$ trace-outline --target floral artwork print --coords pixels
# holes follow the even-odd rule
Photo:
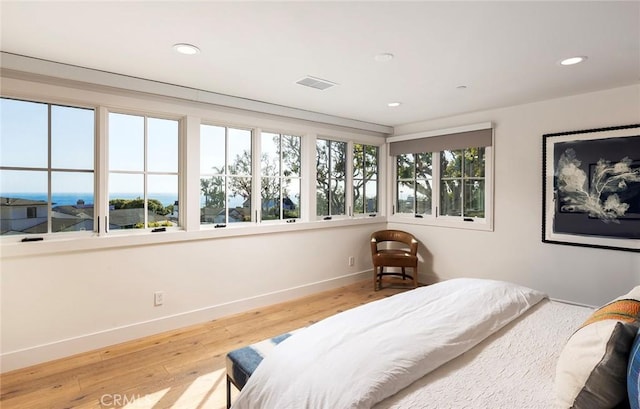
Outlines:
[[[576,156],[574,149],[568,148],[561,156],[558,162],[556,174],[557,180],[557,187],[559,192],[561,212],[583,212],[606,223],[612,222],[619,223],[619,218],[625,215],[630,205],[620,200],[619,193],[628,189],[630,183],[640,182],[640,168],[631,168],[632,160],[628,157],[624,157],[619,162],[613,163],[600,158],[592,171],[590,187],[586,172],[581,169],[581,162]]]
[[[640,123],[612,127],[543,134],[542,211],[542,242],[548,243],[636,252],[640,253]]]

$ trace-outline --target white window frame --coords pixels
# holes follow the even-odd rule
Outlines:
[[[178,126],[178,149],[176,153],[178,161],[177,177],[178,185],[178,203],[184,203],[185,189],[183,176],[185,165],[182,152],[184,148],[184,117],[161,114],[145,111],[133,110],[113,109],[107,106],[101,107],[100,120],[102,122],[99,126],[103,133],[103,137],[100,143],[99,152],[100,158],[99,177],[101,182],[96,189],[100,191],[99,195],[101,202],[99,216],[105,223],[99,223],[100,235],[134,236],[143,234],[154,233],[154,227],[147,227],[148,222],[147,217],[148,202],[147,179],[148,175],[173,175],[173,172],[148,172],[147,167],[148,144],[147,125],[148,118],[176,121]],[[113,230],[109,229],[109,174],[113,172],[109,167],[109,117],[111,113],[124,115],[139,116],[144,118],[144,171],[116,171],[112,173],[131,174],[144,174],[144,213],[145,227],[137,229],[119,229]],[[179,204],[179,212],[177,225],[165,227],[165,231],[184,231],[184,214],[186,207]]]
[[[427,225],[485,231],[493,231],[494,207],[493,201],[494,193],[494,138],[492,135],[492,145],[485,147],[485,190],[484,194],[485,208],[485,218],[471,218],[463,216],[445,216],[439,215],[440,195],[440,151],[432,152],[432,192],[431,215],[426,214],[416,217],[416,214],[400,213],[395,212],[397,204],[397,163],[396,156],[387,156],[387,168],[392,171],[388,173],[388,191],[391,192],[388,204],[391,210],[388,219],[390,223],[400,223],[420,225]],[[443,135],[454,133],[493,128],[493,124],[489,122],[459,127],[421,133],[391,137],[387,139],[387,149],[392,142]]]
[[[363,218],[374,217],[381,213],[382,202],[381,197],[381,191],[384,190],[384,185],[381,180],[381,164],[383,160],[382,151],[383,151],[382,146],[370,143],[355,141],[350,141],[348,147],[350,154],[347,162],[350,168],[347,175],[347,179],[351,178],[349,192],[351,196],[349,203],[349,216],[356,218]],[[356,144],[364,146],[371,146],[377,148],[377,171],[375,180],[377,185],[376,192],[377,210],[374,212],[370,212],[356,213],[354,207],[354,183],[355,179],[354,174],[354,149]],[[363,175],[362,179],[364,184],[364,188],[365,196],[363,197],[365,209],[366,209],[366,185],[365,170],[363,167]]]
[[[200,230],[216,229],[220,227],[233,228],[237,228],[257,223],[257,217],[255,204],[255,186],[256,180],[255,178],[256,146],[259,150],[259,141],[256,145],[257,134],[257,130],[251,127],[214,123],[206,121],[200,121],[198,125],[199,148],[198,151],[198,187],[200,184],[200,179],[202,175],[200,168],[200,152],[202,148],[201,141],[202,136],[200,130],[203,125],[224,128],[225,132],[224,148],[225,164],[223,173],[218,175],[212,175],[224,178],[225,204],[225,220],[224,226],[217,223],[202,223],[198,216],[198,225]],[[229,151],[229,129],[234,129],[248,131],[251,133],[251,175],[244,175],[251,178],[251,198],[250,221],[238,223],[229,223],[228,195],[228,179],[234,177],[242,177],[233,175],[228,171]],[[200,209],[200,201],[198,200],[197,208]]]
[[[257,204],[254,208],[257,224],[289,224],[299,222],[303,220],[304,213],[303,209],[308,205],[305,199],[304,193],[305,174],[304,151],[305,136],[297,132],[293,132],[278,130],[272,130],[260,129],[255,138],[256,153],[254,159],[254,197]],[[280,217],[276,219],[262,220],[262,168],[261,164],[262,154],[262,137],[263,133],[276,134],[280,136],[280,142],[283,136],[299,137],[300,141],[300,169],[299,176],[294,178],[300,180],[300,191],[299,216],[296,218],[283,218],[284,209],[281,202],[280,209]],[[282,181],[285,177],[282,176],[282,150],[280,150],[279,165],[280,173],[277,178],[280,179],[280,200],[282,200]]]
[[[351,140],[345,140],[331,136],[319,135],[314,141],[314,163],[317,163],[317,141],[320,140],[336,143],[344,143],[346,160],[345,167],[345,176],[344,180],[345,186],[345,203],[344,214],[336,214],[320,215],[317,214],[317,193],[318,189],[317,182],[317,173],[314,172],[314,197],[316,201],[313,211],[316,220],[323,221],[327,221],[344,219],[352,217],[352,208],[351,204],[353,199],[352,187],[353,181],[353,158],[352,151],[354,142]],[[331,156],[329,155],[328,162],[329,170],[331,165]],[[330,185],[331,177],[329,177],[329,187]],[[331,149],[329,149],[329,154],[331,154]]]
[[[57,81],[34,82],[27,78],[6,78],[3,84],[2,97],[24,101],[91,109],[95,112],[94,194],[95,219],[94,231],[37,234],[45,240],[33,243],[20,243],[22,236],[14,235],[0,237],[3,257],[23,257],[64,252],[114,248],[129,248],[135,246],[268,234],[387,223],[386,215],[388,191],[382,187],[387,185],[385,136],[380,130],[339,128],[321,123],[304,122],[285,117],[256,116],[252,111],[222,107],[206,102],[196,104],[113,88],[106,91],[96,90],[93,86],[84,84],[62,85]],[[223,126],[255,129],[254,141],[259,140],[257,132],[263,128],[279,133],[300,136],[302,148],[301,197],[300,219],[297,224],[274,220],[267,223],[245,223],[233,229],[205,229],[200,225],[199,208],[199,128],[201,123],[216,124]],[[178,174],[179,227],[160,233],[151,233],[151,229],[115,230],[107,233],[105,226],[108,215],[108,112],[175,120],[179,121]],[[379,172],[379,210],[376,217],[359,218],[349,217],[319,222],[315,220],[315,141],[318,135],[332,135],[330,139],[378,146],[380,151]],[[347,188],[347,204],[352,201],[350,188]],[[348,169],[347,186],[352,185]],[[261,150],[253,148],[254,155]],[[260,162],[253,160],[257,167]],[[351,162],[351,154],[346,159]]]
[[[0,242],[2,243],[37,237],[40,238],[62,238],[66,239],[81,238],[85,238],[96,234],[99,226],[98,206],[99,194],[99,186],[97,182],[99,171],[97,156],[97,146],[99,141],[98,126],[98,107],[93,105],[73,102],[58,101],[54,99],[7,95],[2,94],[1,98],[31,103],[47,105],[47,163],[45,167],[37,167],[3,166],[3,170],[11,170],[41,172],[46,172],[47,176],[47,232],[39,233],[28,233],[0,236]],[[94,113],[94,155],[93,168],[90,172],[88,169],[77,169],[55,168],[51,164],[52,140],[52,123],[51,118],[53,106],[92,110]],[[56,172],[83,173],[93,173],[94,205],[93,229],[82,231],[56,232],[52,231],[52,225],[53,221],[52,212],[52,174]]]

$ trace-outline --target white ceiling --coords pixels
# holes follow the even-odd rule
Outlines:
[[[2,51],[147,79],[388,126],[633,84],[640,82],[640,1],[580,2],[458,2],[190,2],[184,1],[38,2],[4,1],[0,3]],[[308,75],[336,82],[340,85],[323,91],[296,85],[296,81]],[[181,42],[196,44],[202,52],[194,56],[177,55],[171,45]],[[585,63],[562,68],[557,61],[575,55],[589,56]],[[393,53],[396,58],[384,63],[373,60],[377,53]],[[391,101],[402,101],[399,108],[386,107]]]

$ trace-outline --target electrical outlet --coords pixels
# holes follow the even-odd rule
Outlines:
[[[350,266],[354,266],[355,262],[355,258],[352,256],[351,255],[348,259],[348,265]]]
[[[164,301],[164,295],[165,295],[163,291],[158,291],[154,293],[154,306],[159,306],[163,305]]]

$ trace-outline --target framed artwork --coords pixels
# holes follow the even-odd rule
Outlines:
[[[543,135],[543,209],[542,242],[640,252],[640,124],[549,134]]]

